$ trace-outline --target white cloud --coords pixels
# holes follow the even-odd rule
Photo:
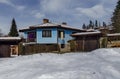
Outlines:
[[[70,0],[41,0],[43,1],[39,0],[41,1],[40,4],[41,9],[46,12],[54,12],[52,13],[57,12],[58,12],[62,11],[68,7],[66,6],[70,4],[68,3],[72,1]]]
[[[32,10],[30,14],[36,18],[39,19],[45,17],[45,14],[44,14],[37,10],[33,10],[33,12]]]
[[[100,18],[106,15],[107,14],[106,10],[107,11],[102,5],[96,5],[90,8],[76,8],[77,14],[79,15],[83,15],[93,18]]]
[[[13,7],[17,9],[18,10],[23,10],[27,7],[23,6],[18,6],[14,5]]]
[[[6,4],[12,6],[14,5],[9,1],[11,0],[0,0],[0,3]]]
[[[45,15],[41,13],[37,13],[33,16],[35,16],[35,18],[41,18],[45,17]]]
[[[0,0],[0,3],[2,3],[10,6],[17,9],[18,10],[24,10],[25,8],[25,6],[21,6],[13,4],[10,0]]]
[[[118,0],[112,0],[108,1],[106,0],[102,0],[101,3],[104,7],[105,5],[106,10],[110,13],[113,13],[114,10]]]
[[[112,6],[110,5],[115,5],[118,0],[109,0],[111,1],[107,0],[101,0],[101,2],[102,4]]]

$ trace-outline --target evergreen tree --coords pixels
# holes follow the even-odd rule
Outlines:
[[[87,28],[85,24],[83,24],[82,29],[86,29]]]
[[[98,22],[99,21],[95,20],[95,27],[98,27]]]
[[[89,28],[92,28],[93,30],[94,26],[94,25],[92,21],[90,19],[89,24]]]
[[[11,26],[10,31],[8,35],[14,37],[20,36],[19,35],[17,30],[17,26],[14,18],[13,18]]]
[[[107,27],[106,23],[104,21],[103,23],[103,27]]]
[[[114,28],[114,32],[115,32],[119,33],[120,31],[120,0],[118,0],[115,10],[114,10],[112,18],[111,17],[112,24]]]

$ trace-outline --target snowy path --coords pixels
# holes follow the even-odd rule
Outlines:
[[[14,58],[1,58],[0,61],[0,79],[120,79],[120,49],[98,49],[100,50],[96,50],[90,53],[77,53],[61,54],[44,54],[40,55],[40,54],[25,56],[21,56]]]

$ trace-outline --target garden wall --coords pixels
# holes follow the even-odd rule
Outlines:
[[[38,53],[51,52],[59,51],[59,48],[57,44],[29,44],[24,46],[20,44],[19,47],[19,54],[24,55],[33,54]]]

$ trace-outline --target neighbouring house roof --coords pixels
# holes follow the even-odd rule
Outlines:
[[[81,31],[85,31],[74,27],[73,27],[63,24],[58,24],[52,23],[48,22],[50,23],[45,23],[37,25],[29,26],[29,28],[18,30],[21,32],[32,30],[34,30],[38,28],[62,28],[67,29]]]
[[[107,34],[108,37],[116,36],[120,36],[120,33],[115,33],[111,34]]]
[[[0,37],[0,45],[16,45],[23,40],[19,37]]]
[[[86,32],[94,32],[96,30],[94,29],[87,29]]]
[[[87,32],[75,33],[70,36],[80,36],[93,35],[98,35],[102,33],[100,31],[96,31],[94,32]]]
[[[19,37],[0,37],[0,41],[16,41],[14,40],[19,41],[22,39]]]

